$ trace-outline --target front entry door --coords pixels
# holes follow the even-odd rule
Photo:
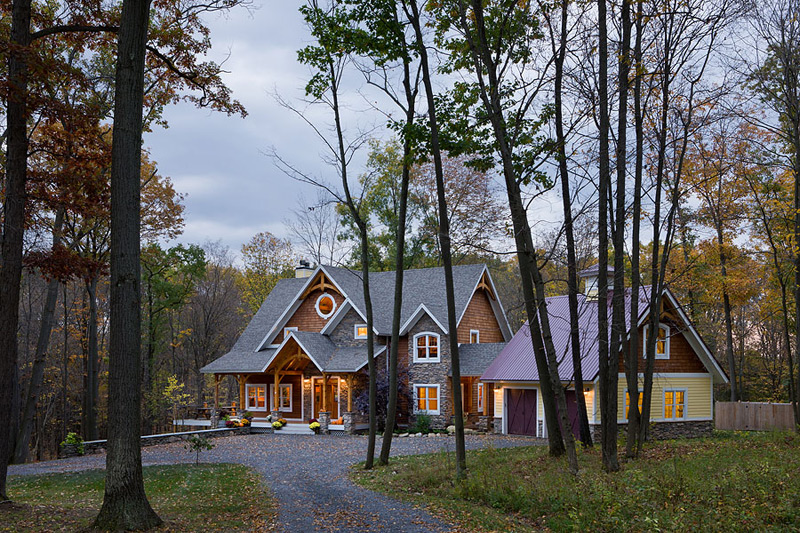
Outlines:
[[[330,378],[326,388],[327,400],[327,407],[330,414],[330,419],[335,420],[339,418],[339,383],[338,378]],[[319,412],[322,408],[323,403],[322,399],[323,379],[314,379],[314,387],[313,418],[319,418]]]

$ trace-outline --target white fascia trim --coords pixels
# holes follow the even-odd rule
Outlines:
[[[688,326],[688,331],[692,334],[686,338],[697,354],[701,354],[706,357],[704,363],[707,369],[711,366],[719,378],[723,383],[728,383],[729,379],[719,365],[687,316],[669,289],[665,288],[665,293],[674,307],[678,312],[684,324]]]
[[[424,304],[420,304],[420,305],[406,322],[406,323],[401,326],[400,331],[400,336],[407,335],[410,328],[414,326],[425,312],[436,324],[445,335],[448,334],[447,330],[427,308]]]
[[[387,347],[386,345],[382,345],[380,349],[375,351],[374,356],[375,359],[385,351]],[[357,372],[359,371],[367,365],[368,361],[368,360],[354,370]]]
[[[325,325],[320,332],[320,333],[324,335],[328,335],[343,319],[346,314],[349,310],[354,308],[351,301],[348,299],[342,303]]]
[[[275,353],[272,356],[267,362],[261,371],[261,374],[265,372],[271,363],[272,363],[289,340],[293,338],[302,349],[304,352],[320,371],[322,371],[322,369],[318,362],[316,361],[310,353],[294,335],[291,331],[290,333],[276,349]]]
[[[287,307],[256,349],[255,352],[262,350],[267,343],[272,341],[277,334],[283,327],[288,320],[294,313],[303,301],[300,297],[314,280],[318,273],[322,271],[345,299],[348,300],[348,296],[335,281],[332,277],[321,264],[311,274],[293,299],[291,304]]]
[[[655,372],[653,375],[654,379],[661,378],[704,378],[713,377],[713,373],[659,373]],[[618,376],[620,379],[626,377],[626,373],[619,373]],[[638,378],[644,378],[644,373],[638,373]]]

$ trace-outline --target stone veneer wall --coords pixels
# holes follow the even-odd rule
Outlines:
[[[430,415],[432,428],[444,428],[450,424],[451,416],[453,411],[449,372],[451,364],[448,336],[443,334],[434,321],[425,314],[409,332],[409,371],[408,371],[410,391],[413,396],[415,384],[439,384],[439,415]],[[413,358],[414,344],[413,339],[415,335],[422,332],[431,332],[439,334],[439,345],[440,363],[415,363]],[[411,418],[411,424],[416,421],[412,411]]]
[[[662,440],[684,438],[701,438],[711,436],[714,428],[714,421],[684,421],[682,422],[652,422],[650,428],[650,435],[653,440]],[[590,425],[592,438],[595,442],[599,441],[601,434],[601,427],[598,423],[597,425]],[[618,425],[620,434],[624,434],[627,429],[627,423],[619,423]]]
[[[355,310],[350,309],[338,325],[331,332],[329,336],[330,340],[338,346],[362,346],[366,347],[367,343],[367,339],[355,339],[355,325],[366,323]],[[379,349],[378,345],[375,349]],[[376,342],[377,345],[377,337]]]

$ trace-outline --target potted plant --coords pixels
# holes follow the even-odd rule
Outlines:
[[[319,434],[321,426],[317,419],[313,418],[312,418],[309,423],[309,427],[315,434]]]
[[[281,418],[277,421],[282,425],[280,426],[284,426],[288,423],[286,419],[282,418]]]
[[[280,421],[276,421],[272,423],[272,426],[274,430],[280,430],[283,426]]]
[[[69,432],[64,440],[60,444],[62,451],[63,457],[71,457],[79,455],[84,455],[84,446],[82,437],[78,434],[74,432]]]
[[[242,416],[242,418],[247,420],[251,422],[254,417],[254,415],[253,413],[249,411],[245,411]]]

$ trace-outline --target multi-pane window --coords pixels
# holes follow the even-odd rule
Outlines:
[[[292,384],[280,384],[278,391],[278,406],[277,410],[279,411],[292,412]],[[276,410],[274,396],[274,386],[270,384],[270,391],[271,395],[270,402],[272,410]]]
[[[439,415],[439,385],[415,385],[414,389],[415,395],[415,409],[416,413],[433,414]]]
[[[432,333],[420,333],[414,337],[414,362],[439,362],[439,335]]]
[[[252,410],[265,410],[266,406],[266,385],[253,385],[247,384],[247,409]]]
[[[670,359],[670,327],[664,324],[659,324],[655,346],[655,359]],[[645,358],[646,356],[648,327],[644,327],[643,344],[643,352]]]
[[[629,419],[630,405],[630,395],[627,390],[625,393],[625,420]],[[639,391],[638,398],[638,405],[640,414],[642,410],[643,399],[643,395],[641,391]]]
[[[685,396],[686,392],[683,390],[664,390],[664,419],[682,419],[685,415]]]

